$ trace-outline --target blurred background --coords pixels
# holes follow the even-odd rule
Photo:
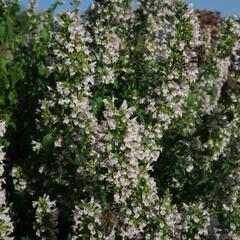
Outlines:
[[[188,3],[192,2],[195,8],[200,9],[204,9],[212,11],[219,11],[224,16],[228,16],[233,15],[240,16],[240,0],[189,0],[184,0]],[[54,0],[38,0],[38,10],[44,10],[54,2]],[[84,11],[88,8],[93,1],[94,0],[82,0],[81,6],[81,10]],[[64,5],[58,10],[64,10],[70,8],[70,0],[66,0]],[[20,0],[24,7],[27,7],[28,5],[29,0]]]

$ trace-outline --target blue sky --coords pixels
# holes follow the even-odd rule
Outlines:
[[[236,15],[240,16],[240,0],[192,0],[193,3],[196,9],[197,8],[221,11],[224,16],[232,15]],[[38,10],[42,10],[46,8],[52,3],[56,0],[38,0]],[[81,8],[84,12],[85,11],[92,1],[93,0],[82,0]],[[69,5],[70,0],[65,0],[66,3],[63,8],[65,9],[70,7],[70,3]],[[28,4],[28,0],[20,0],[22,4],[26,7]],[[190,2],[191,0],[186,0],[186,2]]]

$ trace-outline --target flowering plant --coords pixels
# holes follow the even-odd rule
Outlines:
[[[4,216],[0,234],[9,238],[13,236],[22,239],[176,239],[240,239],[239,145],[240,131],[239,74],[240,28],[239,18],[233,17],[215,19],[214,26],[202,19],[201,11],[194,11],[192,6],[178,0],[131,1],[127,0],[98,0],[83,14],[77,7],[78,1],[74,1],[74,10],[52,15],[57,3],[48,12],[38,13],[34,10],[36,2],[32,0],[26,15],[29,20],[28,32],[24,32],[16,43],[16,51],[4,66],[3,76],[10,73],[11,61],[21,63],[20,58],[26,61],[19,66],[23,75],[12,87],[16,101],[2,101],[1,117],[6,121],[7,131],[4,136],[0,122],[0,137],[4,137],[0,143],[5,145],[7,164],[1,163],[1,173],[5,172],[7,197],[0,206]],[[7,86],[0,98],[7,99]],[[23,116],[18,111],[27,111],[29,117]],[[34,102],[25,108],[25,103],[30,99]],[[21,231],[21,226],[28,226],[29,230]],[[29,209],[25,214],[22,210],[23,205]],[[27,86],[28,92],[24,93],[22,86]],[[23,151],[16,150],[18,146],[23,146]],[[1,184],[1,190],[5,196],[4,188]],[[8,103],[11,108],[5,110]]]

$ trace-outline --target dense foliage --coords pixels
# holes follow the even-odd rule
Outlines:
[[[97,0],[86,13],[81,13],[78,7],[79,1],[73,1],[72,11],[55,14],[55,10],[61,2],[57,2],[44,12],[36,12],[36,1],[32,0],[27,10],[23,10],[17,0],[0,0],[0,201],[0,239],[50,239],[133,239],[166,240],[175,239],[236,240],[240,239],[240,74],[240,23],[237,17],[222,18],[216,13],[195,11],[181,0],[120,0]]]

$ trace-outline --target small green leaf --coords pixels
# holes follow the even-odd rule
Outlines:
[[[71,240],[72,238],[72,236],[69,232],[67,239],[67,240]]]
[[[16,94],[15,96],[14,92],[9,92],[8,97],[9,100],[12,105],[16,104],[17,103]]]
[[[4,105],[5,103],[4,98],[1,94],[0,96],[0,105]]]
[[[6,72],[6,61],[4,59],[0,59],[0,72]]]
[[[52,135],[50,134],[48,134],[44,136],[42,142],[43,146],[46,147],[51,143],[52,139]]]
[[[5,34],[5,27],[4,26],[0,26],[0,40],[4,38]]]
[[[205,177],[201,179],[197,184],[197,186],[199,186],[205,184],[209,181],[209,178]]]
[[[187,102],[190,106],[194,105],[195,100],[196,102],[197,96],[197,95],[193,93],[191,93],[188,95]]]
[[[38,67],[38,71],[40,76],[44,76],[47,75],[48,71],[47,68],[42,65],[39,65]]]

